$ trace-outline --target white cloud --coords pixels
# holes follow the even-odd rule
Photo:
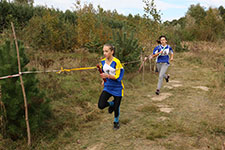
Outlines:
[[[158,11],[160,10],[162,14],[162,20],[168,20],[179,19],[178,15],[179,16],[183,17],[186,11],[187,11],[191,4],[195,4],[200,3],[200,5],[207,8],[210,7],[214,7],[225,6],[225,0],[175,0],[171,0],[170,2],[163,0],[154,0],[155,4]],[[143,15],[144,13],[144,9],[145,5],[143,1],[144,0],[81,0],[82,4],[86,3],[92,3],[96,9],[99,4],[104,10],[117,10],[117,12],[122,14],[127,15],[130,13],[134,15],[138,14]],[[34,0],[34,5],[47,5],[48,7],[52,7],[57,8],[64,11],[68,9],[72,10],[75,9],[74,2],[75,4],[76,0]]]
[[[38,5],[50,7],[57,8],[64,11],[65,10],[70,9],[71,11],[73,7],[74,9],[74,2],[76,1],[72,0],[34,0],[34,4],[35,6]]]
[[[87,1],[92,3],[97,6],[98,5],[99,5],[105,9],[107,10],[110,9],[110,10],[117,9],[134,9],[143,10],[143,9],[145,5],[143,1],[141,0],[87,0]],[[161,0],[156,0],[155,3],[157,9],[160,10],[165,10],[171,8],[186,8],[186,6],[174,4],[164,2]]]
[[[81,0],[82,4],[92,3],[96,9],[99,4],[104,10],[117,10],[117,12],[122,14],[127,15],[130,13],[134,15],[139,14],[142,16],[144,13],[144,9],[145,5],[143,1],[144,0]],[[75,8],[74,6],[75,0],[34,0],[34,5],[46,5],[49,7],[59,8],[59,9],[64,11],[67,9],[73,10]],[[166,18],[164,14],[168,13],[165,11],[171,8],[175,10],[176,9],[185,8],[185,6],[174,4],[163,2],[163,0],[155,0],[155,3],[157,10],[161,10],[162,15],[162,19],[165,20],[164,18]],[[173,16],[170,16],[171,19],[169,20],[172,20]],[[175,17],[174,15],[174,18],[177,18],[177,16]]]
[[[119,13],[123,13],[128,14],[128,10],[133,11],[131,10],[136,10],[135,13],[138,14],[136,13],[143,14],[144,12],[144,7],[145,5],[142,0],[83,0],[83,1],[81,0],[82,4],[86,3],[92,3],[96,8],[98,4],[99,5],[106,10],[112,10],[116,9]],[[62,10],[71,9],[75,8],[74,6],[75,0],[34,0],[34,5],[47,5],[48,7],[52,7],[61,9]],[[176,9],[177,8],[183,8],[187,7],[185,6],[174,4],[163,2],[163,0],[156,0],[155,2],[157,10],[165,11],[166,10],[172,8]],[[133,14],[134,14],[134,12],[129,12]]]
[[[114,9],[122,11],[122,9],[132,9],[143,10],[143,8],[145,5],[142,0],[81,0],[82,3],[91,3],[96,7],[98,4],[106,10],[114,10]],[[178,3],[183,3],[183,5],[181,4],[179,5],[174,2],[176,1],[171,1],[170,3],[166,2],[163,0],[155,0],[155,3],[158,10],[162,10],[163,11],[172,8],[176,9],[180,9],[189,7],[189,5],[194,4],[200,3],[200,5],[207,7],[211,6],[212,7],[218,7],[222,5],[225,6],[225,0],[185,0]],[[58,8],[64,10],[74,8],[74,3],[77,1],[73,0],[34,0],[34,4],[37,5],[46,5],[49,7],[53,6],[54,8]]]
[[[179,8],[179,9],[182,8],[186,8],[186,6],[184,5],[180,5],[168,3],[161,1],[163,0],[159,0],[155,2],[156,4],[157,9],[162,10],[166,10],[172,8],[176,9]]]
[[[91,2],[95,6],[99,5],[106,10],[112,10],[117,9],[115,10],[121,11],[123,9],[143,9],[143,5],[144,7],[142,0],[88,0],[86,1]]]

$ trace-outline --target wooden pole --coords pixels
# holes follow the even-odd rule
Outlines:
[[[145,66],[145,61],[143,59],[143,71],[142,80],[144,86],[144,78]],[[145,58],[144,57],[144,59],[145,59]]]
[[[152,63],[151,65],[151,59],[149,58],[150,69],[149,67],[150,71],[151,74],[151,69],[152,65],[151,67]]]
[[[139,69],[143,67],[142,64],[143,64],[142,59],[142,49],[141,51],[141,55],[140,60],[141,64],[140,68],[138,69],[141,70]],[[139,72],[140,72],[141,71],[139,71]],[[141,78],[141,80],[142,80],[142,79]]]
[[[30,129],[28,115],[28,111],[27,102],[25,90],[22,77],[21,70],[20,58],[19,54],[19,50],[17,41],[15,32],[13,23],[11,22],[12,29],[15,42],[17,53],[18,67],[19,71],[19,75],[22,89],[24,100],[25,114],[25,118],[27,129],[28,145],[29,147],[31,144],[31,140]]]
[[[144,50],[144,49],[143,47],[142,54],[143,67],[142,80],[143,85],[144,83],[144,74],[145,66],[144,68],[145,64],[145,59],[144,61],[145,57],[143,52]]]

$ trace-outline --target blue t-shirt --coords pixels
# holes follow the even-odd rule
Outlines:
[[[110,65],[106,64],[105,61],[106,60],[105,58],[101,60],[101,63],[103,72],[114,76],[117,79],[115,80],[106,78],[107,81],[104,84],[104,88],[103,90],[113,95],[114,96],[123,96],[124,94],[124,86],[122,80],[124,74],[124,70],[121,63],[120,63],[119,59],[118,59],[114,57]]]
[[[167,45],[164,47],[161,45],[159,45],[155,47],[153,51],[153,55],[154,55],[159,52],[163,51],[163,53],[158,56],[157,59],[157,63],[168,63],[169,65],[169,54],[173,54],[173,50],[172,49],[169,45]]]

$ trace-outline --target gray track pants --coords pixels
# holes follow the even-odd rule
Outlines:
[[[157,68],[159,72],[159,75],[157,89],[161,90],[160,89],[161,87],[163,82],[163,78],[167,78],[167,75],[165,74],[169,66],[169,64],[165,63],[157,63]]]

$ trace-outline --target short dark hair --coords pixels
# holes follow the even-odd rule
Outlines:
[[[113,56],[115,55],[115,47],[111,44],[107,44],[109,43],[103,45],[109,47],[110,50],[113,51],[114,51]]]
[[[167,37],[165,35],[161,35],[159,38],[159,42],[161,39],[162,38],[164,37],[167,41]]]
[[[156,40],[157,43],[160,44],[161,44],[160,40]]]

